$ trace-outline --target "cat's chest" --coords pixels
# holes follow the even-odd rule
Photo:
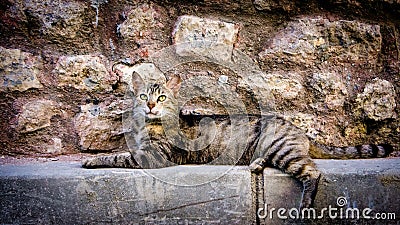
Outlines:
[[[164,130],[162,124],[148,124],[146,127],[146,131],[150,137],[153,137],[159,139],[159,138],[163,138],[165,135]]]

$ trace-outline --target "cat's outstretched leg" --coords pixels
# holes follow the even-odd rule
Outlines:
[[[301,181],[303,185],[303,189],[302,198],[300,205],[300,209],[312,207],[318,188],[319,181],[321,176],[321,174],[316,167],[315,163],[310,158],[306,156],[296,158],[297,159],[288,161],[284,165],[280,165],[280,169],[284,171],[284,172],[293,176],[297,179]],[[266,160],[262,158],[258,158],[250,164],[249,169],[254,173],[258,173],[262,172],[266,165]]]
[[[122,153],[110,155],[103,155],[88,159],[84,161],[83,160],[82,167],[85,168],[109,168],[113,167],[126,168],[140,168],[135,161],[131,154],[132,153],[127,152],[126,153]]]
[[[302,201],[301,199],[300,209],[313,207],[314,200],[318,189],[318,186],[321,175],[320,171],[316,167],[315,163],[309,157],[305,157],[295,163],[288,165],[284,171],[289,174],[293,176],[297,179],[302,182],[303,186]]]

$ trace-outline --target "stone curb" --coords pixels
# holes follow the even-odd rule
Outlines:
[[[76,162],[59,162],[33,163],[17,165],[0,165],[0,224],[178,224],[323,224],[327,222],[331,224],[341,224],[353,222],[368,224],[395,224],[400,222],[400,159],[345,160],[315,160],[324,176],[321,181],[315,204],[315,209],[318,216],[323,208],[336,207],[339,218],[341,208],[345,217],[346,208],[362,210],[366,208],[372,208],[371,216],[375,213],[385,213],[386,217],[395,215],[397,219],[389,220],[330,218],[326,210],[323,218],[296,220],[278,218],[278,207],[287,209],[280,216],[288,216],[288,211],[298,207],[301,194],[301,184],[276,169],[265,169],[263,178],[258,181],[263,183],[257,192],[254,182],[254,176],[243,166],[232,167],[228,166],[181,166],[149,171],[124,169],[103,169],[89,170],[80,168],[80,164]],[[339,208],[338,197],[343,197],[346,204]],[[257,209],[262,218],[256,218]],[[174,182],[179,185],[170,184]]]

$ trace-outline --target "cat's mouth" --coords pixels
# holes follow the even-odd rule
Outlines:
[[[151,113],[146,113],[146,117],[149,119],[156,119],[161,117],[162,116],[158,114],[154,114],[150,112]]]

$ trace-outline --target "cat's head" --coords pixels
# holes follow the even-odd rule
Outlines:
[[[146,83],[140,76],[137,72],[133,72],[132,77],[132,83],[133,89],[135,93],[136,107],[140,107],[144,112],[146,118],[151,119],[161,118],[170,112],[175,110],[176,104],[176,98],[181,85],[181,78],[177,76],[173,76],[166,82],[160,82]]]

